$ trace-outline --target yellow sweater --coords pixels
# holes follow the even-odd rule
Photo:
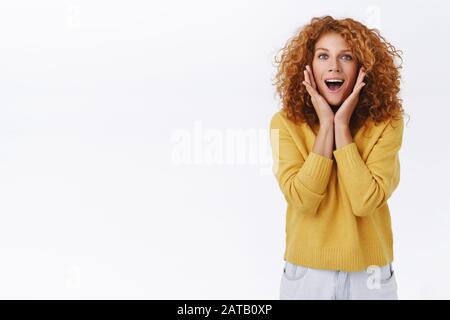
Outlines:
[[[312,268],[348,271],[362,271],[371,265],[381,266],[393,261],[393,239],[390,212],[387,202],[399,183],[400,177],[399,151],[403,136],[403,117],[399,120],[389,120],[377,125],[369,119],[355,134],[353,142],[333,151],[334,160],[312,152],[318,127],[311,128],[307,123],[295,124],[287,118],[283,109],[273,115],[270,124],[270,136],[273,158],[273,172],[287,204],[286,219],[286,247],[283,259],[292,263]]]

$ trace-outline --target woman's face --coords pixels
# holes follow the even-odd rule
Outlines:
[[[321,36],[316,43],[312,65],[313,76],[319,92],[331,106],[337,107],[341,105],[346,98],[351,94],[357,77],[358,64],[350,49],[343,38],[338,33],[328,33]],[[325,80],[337,79],[342,81],[333,83]]]

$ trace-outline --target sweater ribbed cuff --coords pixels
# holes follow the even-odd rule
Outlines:
[[[352,143],[346,145],[340,148],[333,151],[334,156],[336,160],[338,166],[345,170],[350,170],[356,167],[360,166],[363,161],[358,150],[356,143],[352,141]]]
[[[332,172],[333,160],[313,152],[310,152],[303,165],[297,178],[300,179],[303,184],[311,190],[319,194],[323,194],[326,189]]]

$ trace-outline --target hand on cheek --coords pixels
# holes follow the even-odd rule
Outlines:
[[[336,113],[334,117],[334,123],[340,125],[344,125],[348,126],[350,121],[351,116],[359,100],[359,96],[361,89],[367,84],[363,82],[364,78],[366,75],[365,71],[363,67],[361,67],[356,81],[352,92],[345,100],[340,107]]]

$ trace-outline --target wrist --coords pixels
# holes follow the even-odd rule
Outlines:
[[[334,123],[334,127],[337,128],[347,128],[349,127],[349,123],[346,121],[335,120]]]
[[[328,120],[324,120],[320,122],[320,127],[323,128],[333,128],[335,124],[334,125],[334,120],[332,119]]]

